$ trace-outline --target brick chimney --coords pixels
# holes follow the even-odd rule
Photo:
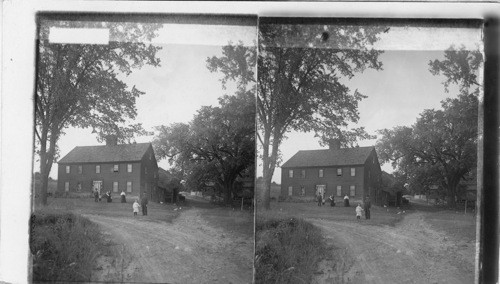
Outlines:
[[[117,144],[117,136],[115,135],[107,135],[105,139],[106,141],[106,146],[116,146]]]
[[[331,139],[328,141],[329,149],[332,150],[337,150],[341,148],[341,144],[339,139]]]

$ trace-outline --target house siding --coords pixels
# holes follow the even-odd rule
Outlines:
[[[78,192],[77,184],[81,185],[80,193],[92,193],[93,185],[93,181],[102,181],[101,193],[111,191],[113,195],[117,195],[123,190],[127,195],[138,196],[147,191],[149,198],[153,201],[157,201],[158,191],[157,182],[158,184],[158,168],[152,147],[150,146],[140,161],[129,161],[96,163],[58,163],[58,181],[57,188],[58,192],[65,193],[65,183],[69,181],[69,192],[72,193]],[[118,192],[113,192],[113,183],[118,181]],[[132,192],[127,192],[127,182],[132,182]],[[128,164],[132,164],[132,172],[128,172]],[[96,166],[100,164],[100,173],[96,173]],[[118,172],[113,172],[114,165],[118,165]],[[66,173],[66,166],[70,166],[70,173]],[[78,172],[78,166],[82,166],[82,174]],[[149,169],[145,175],[145,168]]]
[[[341,186],[341,196],[347,195],[351,196],[350,191],[350,186],[355,186],[355,193],[354,198],[361,199],[370,195],[373,201],[378,196],[380,188],[381,176],[381,170],[376,151],[373,149],[366,159],[364,164],[320,167],[283,167],[281,179],[281,196],[285,197],[289,196],[289,187],[292,186],[292,196],[301,197],[301,188],[305,186],[305,197],[314,197],[316,193],[316,185],[326,185],[325,196],[337,196],[337,186]],[[337,169],[342,168],[342,175],[337,177]],[[289,169],[294,171],[292,179],[289,176]],[[355,176],[351,176],[351,168],[355,168]],[[319,177],[319,170],[323,168],[323,177]],[[305,178],[300,175],[303,169],[306,173]]]
[[[355,185],[355,197],[362,197],[365,186],[364,183],[364,168],[360,165],[354,165],[352,166],[345,166],[339,167],[335,166],[329,167],[310,167],[306,168],[302,167],[286,168],[282,168],[282,182],[281,195],[286,197],[288,194],[288,189],[291,185],[293,188],[293,192],[292,196],[301,196],[301,187],[305,186],[305,197],[314,197],[316,193],[316,185],[326,185],[325,196],[333,195],[336,196],[337,192],[337,186],[342,186],[342,195],[346,194],[350,195],[350,186]],[[289,170],[294,170],[294,174],[293,178],[288,178]],[[337,169],[342,168],[342,176],[337,176]],[[356,170],[355,176],[351,176],[351,168],[355,168]],[[306,174],[305,178],[301,177],[301,171],[306,170]],[[323,177],[319,177],[319,170],[323,168]]]
[[[121,162],[119,163],[88,163],[84,164],[80,163],[63,164],[59,164],[58,173],[58,192],[65,192],[65,182],[69,182],[70,187],[69,192],[78,192],[77,187],[79,182],[81,185],[80,193],[91,193],[93,188],[93,181],[102,181],[102,187],[101,192],[111,191],[113,194],[113,182],[118,182],[118,192],[124,191],[127,192],[127,182],[132,182],[132,192],[126,194],[136,195],[140,195],[140,190],[141,178],[140,174],[141,162]],[[127,164],[132,164],[132,172],[128,174],[127,169]],[[118,172],[113,172],[113,166],[118,164],[119,168]],[[101,165],[100,173],[96,173],[96,165]],[[66,166],[70,165],[70,173],[66,174]],[[82,165],[82,173],[78,174],[78,166]]]

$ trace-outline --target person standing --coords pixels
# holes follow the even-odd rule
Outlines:
[[[133,204],[133,210],[134,216],[138,216],[137,215],[139,211],[139,208],[140,206],[137,199],[136,199],[134,203]]]
[[[363,208],[362,210],[361,204],[358,204],[355,210],[356,212],[356,217],[359,221],[361,219]]]
[[[121,195],[120,193],[121,199],[121,203],[126,203],[126,195],[124,191],[122,189]]]
[[[111,203],[112,201],[111,193],[109,190],[106,194],[106,198],[108,203]]]
[[[330,202],[330,206],[333,207],[335,206],[335,202],[334,197],[332,194],[329,198]]]
[[[322,204],[322,200],[323,202],[321,194],[318,194],[317,196],[318,206],[321,206]]]
[[[371,218],[370,213],[371,203],[370,198],[368,195],[365,199],[364,205],[365,217],[366,219],[370,219]]]
[[[95,188],[94,191],[94,201],[97,202],[99,201],[99,194],[97,190]]]
[[[347,194],[344,196],[344,205],[345,207],[349,207],[350,206],[349,202],[349,198]]]
[[[143,198],[142,196],[141,203],[142,211],[143,215],[147,215],[147,206],[148,202],[147,195],[146,193],[143,193]]]

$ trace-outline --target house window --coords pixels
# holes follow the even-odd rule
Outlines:
[[[305,178],[306,176],[306,170],[301,170],[301,178]]]
[[[321,179],[324,175],[324,170],[323,169],[319,169],[319,176]]]
[[[351,174],[351,176],[355,176],[356,173],[356,169],[355,168],[351,168],[350,170]]]
[[[128,181],[127,184],[127,192],[132,192],[132,182]]]
[[[113,172],[118,172],[119,170],[119,165],[117,164],[116,163],[113,167]]]
[[[355,187],[356,186],[352,185],[350,187],[350,196],[355,196]]]
[[[293,170],[289,170],[289,178],[293,178]]]
[[[338,196],[342,196],[342,188],[339,184],[336,188],[336,195]]]
[[[301,196],[305,196],[305,186],[301,186]]]
[[[70,167],[68,164],[66,167],[66,173],[69,174],[70,172]]]
[[[292,196],[293,192],[293,188],[294,187],[290,186],[288,188],[288,195],[291,196]]]
[[[127,172],[130,173],[132,172],[132,164],[128,164],[127,167]]]
[[[79,165],[78,168],[78,174],[82,174],[82,165]]]
[[[342,176],[342,168],[337,168],[337,176]]]
[[[101,172],[101,168],[100,165],[96,165],[96,171],[95,169],[96,173],[100,173]]]
[[[118,192],[118,182],[114,181],[116,182],[113,182],[113,192]]]
[[[70,184],[69,182],[65,182],[65,192],[69,192]]]

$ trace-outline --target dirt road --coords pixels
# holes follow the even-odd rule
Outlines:
[[[171,223],[148,220],[147,216],[127,217],[114,217],[88,214],[84,216],[100,225],[104,233],[110,241],[114,253],[99,259],[94,281],[132,282],[145,283],[251,283],[252,279],[253,243],[253,236],[245,235],[212,226],[203,216],[207,210],[220,210],[194,207],[182,212],[180,216]]]
[[[332,251],[330,257],[320,263],[320,267],[315,279],[316,283],[473,283],[474,271],[475,239],[455,239],[445,233],[437,230],[428,224],[425,220],[425,212],[416,212],[408,215],[394,227],[390,226],[379,226],[369,225],[370,220],[352,221],[341,221],[321,219],[307,219],[323,230],[329,244],[335,247]]]

